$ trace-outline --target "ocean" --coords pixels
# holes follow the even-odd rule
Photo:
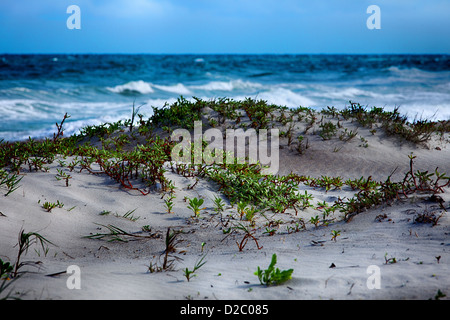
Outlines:
[[[133,104],[142,106],[138,112],[147,117],[151,116],[153,107],[162,107],[167,103],[171,104],[181,96],[187,99],[198,97],[206,100],[224,97],[240,100],[245,98],[262,99],[272,103],[289,107],[311,107],[319,110],[331,106],[341,109],[349,105],[349,100],[368,107],[377,106],[389,110],[399,107],[401,112],[411,118],[425,118],[433,120],[450,120],[450,55],[74,55],[61,55],[0,55],[0,140],[13,141],[25,139],[51,137],[56,128],[55,123],[60,122],[66,112],[71,116],[65,123],[65,135],[76,133],[84,126],[116,121],[130,118]]]

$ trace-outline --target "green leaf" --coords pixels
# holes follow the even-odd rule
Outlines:
[[[262,285],[278,285],[292,278],[293,269],[284,270],[282,271],[278,268],[274,269],[277,262],[277,257],[275,253],[272,256],[271,262],[269,266],[266,270],[262,270],[258,265],[257,270],[254,274],[257,275],[259,280]]]

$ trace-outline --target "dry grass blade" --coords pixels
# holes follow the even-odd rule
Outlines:
[[[156,233],[153,233],[149,235],[144,235],[126,232],[118,227],[113,225],[109,225],[96,224],[98,225],[107,228],[109,231],[109,233],[100,233],[92,234],[88,236],[85,236],[85,238],[94,239],[98,239],[100,240],[106,238],[111,238],[107,241],[111,242],[114,241],[128,242],[130,240],[126,238],[131,238],[135,240],[143,239],[147,239],[155,237]]]

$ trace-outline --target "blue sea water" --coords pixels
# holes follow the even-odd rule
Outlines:
[[[304,106],[319,109],[331,106],[341,109],[349,105],[350,100],[369,107],[376,106],[391,109],[399,106],[401,112],[411,117],[419,117],[440,120],[450,119],[450,55],[0,55],[0,139],[11,141],[25,139],[30,136],[36,138],[51,137],[56,128],[54,122],[60,122],[66,112],[72,117],[65,124],[66,134],[75,133],[84,126],[130,118],[133,102],[137,105],[144,104],[138,112],[147,116],[152,115],[152,107],[162,107],[166,103],[173,103],[178,97],[211,99],[225,97],[236,99],[252,98],[290,107]]]

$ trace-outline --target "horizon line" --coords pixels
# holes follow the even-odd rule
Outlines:
[[[362,55],[360,56],[367,55],[450,55],[450,53],[151,53],[147,52],[135,53],[105,52],[101,53],[97,52],[84,52],[80,53],[70,52],[51,52],[47,53],[43,52],[30,52],[26,53],[8,52],[2,52],[0,55],[175,55],[203,55],[207,56],[218,55],[270,55]]]

